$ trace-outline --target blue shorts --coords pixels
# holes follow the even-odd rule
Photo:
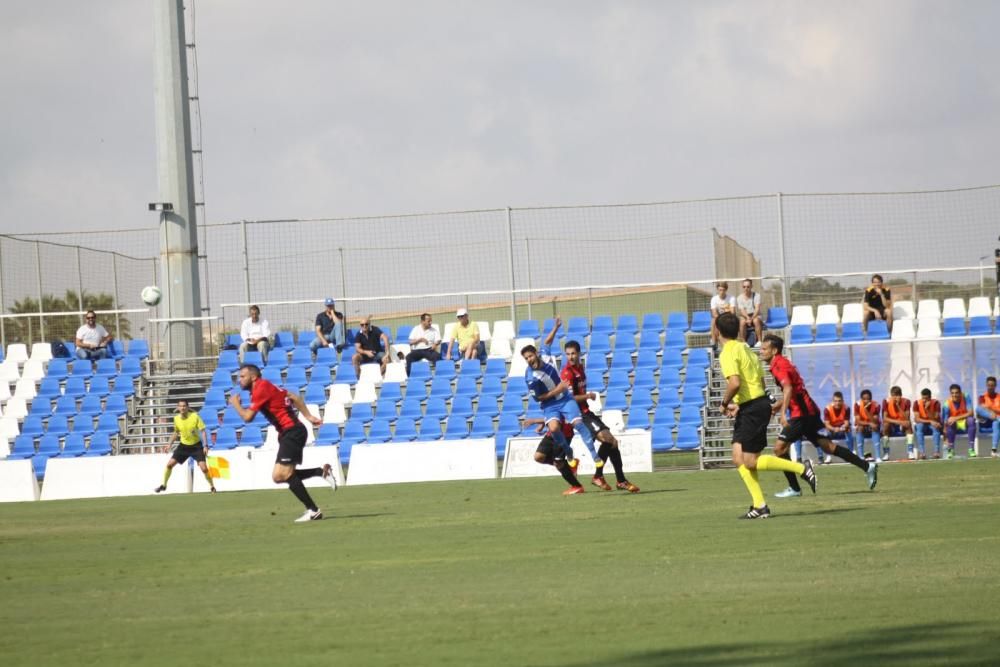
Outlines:
[[[553,419],[562,419],[565,423],[569,424],[582,418],[578,405],[574,399],[569,398],[554,404],[543,408],[543,415],[546,423]]]

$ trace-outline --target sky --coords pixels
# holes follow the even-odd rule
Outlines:
[[[643,202],[764,193],[920,190],[991,184],[1000,182],[1000,79],[994,74],[1000,55],[998,2],[766,2],[525,2],[393,2],[194,0],[208,221],[328,217],[547,205]],[[5,4],[0,13],[0,200],[0,233],[156,227],[146,202],[158,200],[152,76],[152,2],[48,0]]]

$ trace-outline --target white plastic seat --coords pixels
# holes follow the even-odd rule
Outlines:
[[[356,384],[353,399],[353,403],[375,403],[377,400],[376,386],[372,383],[359,379],[358,383]]]
[[[371,384],[373,387],[380,386],[382,382],[381,364],[375,363],[361,365],[360,370],[360,374],[358,378],[358,384]]]
[[[268,449],[277,448],[279,444],[278,439],[278,434],[276,429],[273,425],[269,425],[266,430],[264,448]],[[315,440],[314,428],[312,424],[308,422],[303,415],[299,414],[298,419],[306,426],[307,436],[306,444],[309,445],[313,444]]]
[[[598,415],[602,414],[603,405],[600,393],[594,392],[595,398],[588,399],[587,403],[590,410],[593,414]]]
[[[17,382],[13,396],[22,398],[26,400],[32,400],[37,394],[37,389],[35,381],[29,378],[22,378]]]
[[[505,338],[509,340],[512,340],[516,338],[516,333],[514,327],[513,322],[509,320],[498,320],[493,323],[493,327],[492,334],[493,338]]]
[[[26,344],[20,343],[11,343],[8,346],[5,358],[6,361],[15,363],[21,365],[28,360],[29,356]]]
[[[345,383],[334,383],[331,387],[328,401],[334,401],[335,400],[343,405],[348,406],[352,405],[353,399],[350,385]]]
[[[457,322],[452,321],[445,324],[444,331],[442,335],[442,343],[449,343],[452,339],[454,330],[457,326]]]
[[[526,360],[519,354],[512,355],[510,368],[508,374],[508,378],[523,380],[527,366]]]
[[[968,317],[991,317],[993,312],[989,297],[973,297],[969,300],[968,311]]]
[[[535,345],[535,339],[528,337],[523,337],[519,338],[516,338],[512,347],[512,353],[514,357],[521,357],[521,350],[528,345]]]
[[[323,422],[341,425],[345,423],[347,418],[345,408],[343,404],[331,398],[326,404],[323,413]]]
[[[914,324],[914,320],[910,319],[902,319],[900,320],[894,320],[891,336],[891,340],[910,340],[915,337]]]
[[[1000,297],[997,297],[994,302],[993,317],[995,318],[1000,317]]]
[[[837,305],[833,304],[823,304],[818,306],[816,313],[816,317],[815,321],[816,325],[825,324],[840,324],[840,318]]]
[[[408,378],[406,374],[406,365],[404,361],[397,361],[387,365],[383,383],[394,382],[406,385]]]
[[[625,423],[623,411],[619,410],[606,410],[601,414],[601,419],[613,434],[619,434],[625,431]]]
[[[11,395],[9,383],[4,381],[0,381],[0,404],[5,402],[12,397]]]
[[[45,368],[43,362],[38,359],[30,358],[25,363],[21,373],[21,379],[29,379],[34,382],[38,382],[45,377]]]
[[[792,310],[792,314],[790,322],[790,326],[803,325],[813,326],[815,320],[814,319],[813,310],[811,305],[801,305],[799,306],[794,306]]]
[[[41,362],[46,362],[52,359],[51,347],[50,343],[41,342],[32,344],[30,359],[33,360],[37,360]]]
[[[918,301],[917,320],[932,319],[939,320],[941,317],[941,309],[940,304],[937,299],[926,299]]]
[[[404,359],[408,355],[411,350],[411,346],[407,343],[395,343],[390,346],[390,357],[393,363],[399,359],[399,354],[401,353]]]
[[[15,417],[5,416],[0,419],[0,439],[14,440],[20,433],[18,422]]]
[[[20,374],[17,362],[5,360],[4,362],[0,363],[0,382],[5,382],[9,384],[17,382],[20,378]]]
[[[498,338],[494,337],[490,343],[488,357],[493,358],[501,358],[509,361],[513,354],[510,339],[504,338]]]
[[[304,415],[300,413],[298,416],[299,421],[305,426],[307,433],[307,445],[312,444],[315,440],[315,428],[313,424],[306,419]],[[320,410],[318,404],[305,404],[312,416],[320,416]]]
[[[920,339],[937,338],[941,336],[941,325],[938,319],[918,318],[917,323],[917,331],[916,338]],[[895,332],[895,325],[894,327],[894,334]]]
[[[474,323],[477,327],[480,337],[481,342],[487,342],[492,339],[489,322],[483,321],[478,321]]]
[[[893,302],[893,318],[894,322],[899,320],[908,319],[915,319],[915,313],[914,306],[912,301],[904,300],[904,301]]]
[[[843,306],[843,311],[841,320],[843,324],[852,323],[859,323],[863,322],[863,308],[861,303],[848,303]]]
[[[23,398],[16,396],[12,396],[7,402],[4,407],[5,418],[18,420],[22,420],[28,415],[27,402]]]
[[[942,310],[942,318],[947,319],[960,318],[965,319],[967,314],[964,300],[961,298],[949,298],[944,300]]]

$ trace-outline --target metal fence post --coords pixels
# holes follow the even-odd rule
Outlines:
[[[248,249],[247,231],[246,226],[246,220],[241,220],[242,242],[242,247],[244,263],[243,264],[245,283],[245,298],[247,303],[251,303],[251,293],[249,268]]]
[[[3,257],[3,239],[0,237],[0,315],[6,310],[3,291],[3,268],[4,264]],[[5,318],[0,317],[0,345],[5,350],[7,345],[5,331]]]
[[[912,275],[913,275],[912,286],[912,294],[911,299],[915,308],[918,304],[919,298],[918,294],[917,277],[917,273],[915,270]]]
[[[587,302],[588,306],[588,319],[592,324],[593,320],[593,288],[588,288],[588,298]]]
[[[36,276],[37,280],[38,304],[38,308],[40,324],[40,340],[45,341],[45,331],[44,318],[42,314],[44,311],[42,302],[43,298],[42,276],[40,254],[40,245],[38,241],[35,241]],[[28,340],[29,343],[34,341]]]
[[[790,305],[788,279],[786,261],[783,204],[782,193],[776,192],[778,220],[778,235],[780,255],[780,269],[782,277],[782,294],[783,306],[786,310],[790,309]]]
[[[517,323],[516,318],[515,275],[514,271],[513,248],[512,219],[511,207],[506,207],[506,227],[508,246],[508,265],[510,284],[511,310],[511,320],[516,330]]]
[[[78,306],[81,313],[84,309],[83,286],[82,274],[81,249],[79,245],[77,245],[75,250],[77,265],[78,291]],[[81,324],[83,323],[81,314]]]
[[[532,306],[533,294],[531,291],[532,287],[530,250],[529,239],[525,237],[524,244],[526,267],[526,279],[528,292],[527,295],[527,318],[532,320]]]
[[[342,285],[341,286],[341,296],[345,301],[344,312],[343,310],[345,321],[348,316],[347,305],[346,301],[347,297],[346,282],[346,271],[345,266],[344,251],[343,247],[339,247],[338,250],[340,258],[340,269]],[[344,325],[346,331],[346,321]]]
[[[117,311],[120,309],[120,303],[118,293],[119,289],[117,263],[117,253],[112,254],[113,299],[113,308]],[[115,316],[115,336],[117,340],[121,341],[120,321],[120,314],[116,311]]]

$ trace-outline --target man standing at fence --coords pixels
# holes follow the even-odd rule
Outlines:
[[[269,339],[271,334],[268,321],[260,318],[260,308],[256,305],[252,305],[249,310],[249,316],[242,322],[240,335],[243,341],[239,348],[239,361],[243,364],[245,353],[252,348],[260,352],[263,363],[266,364],[270,347]]]
[[[753,501],[748,511],[739,518],[746,519],[759,519],[771,516],[758,479],[758,470],[790,472],[801,476],[815,493],[817,480],[811,462],[807,460],[804,464],[761,453],[768,444],[767,429],[771,418],[772,408],[764,389],[763,370],[760,360],[744,342],[738,340],[740,323],[738,318],[732,311],[719,314],[716,322],[722,347],[719,366],[727,384],[719,409],[723,415],[735,418],[732,445],[733,461]]]
[[[108,346],[114,337],[101,325],[96,322],[96,312],[89,309],[85,314],[85,323],[78,328],[75,338],[76,353],[77,359],[94,361],[108,357]]]
[[[287,483],[290,491],[306,508],[305,513],[294,522],[307,522],[322,519],[322,513],[311,497],[303,483],[305,479],[321,476],[336,490],[336,479],[331,466],[325,463],[322,468],[296,469],[303,461],[303,449],[307,441],[306,427],[298,418],[299,412],[313,425],[320,425],[323,421],[317,416],[312,415],[300,396],[277,387],[261,377],[259,366],[245,364],[240,367],[239,382],[241,389],[250,391],[250,404],[245,409],[241,404],[240,393],[235,391],[228,401],[243,420],[250,423],[259,411],[277,429],[279,447],[271,476],[275,484]]]
[[[782,390],[782,399],[772,409],[778,413],[782,428],[774,447],[775,455],[787,459],[790,443],[803,439],[808,440],[828,454],[838,457],[866,472],[869,489],[874,489],[877,483],[877,462],[867,463],[843,446],[835,445],[824,432],[825,427],[818,407],[809,394],[797,369],[782,353],[784,340],[770,333],[764,337],[761,351],[762,359],[770,364],[771,373]],[[800,496],[801,492],[796,476],[790,472],[785,472],[789,487],[779,497]]]
[[[157,493],[165,491],[173,468],[178,464],[184,464],[189,457],[196,461],[210,487],[212,493],[217,492],[207,467],[206,458],[208,453],[209,443],[205,424],[198,413],[190,410],[188,400],[180,399],[177,404],[178,413],[174,415],[173,420],[174,430],[168,443],[168,447],[172,446],[179,438],[180,443],[173,452],[165,468],[162,484],[153,490]]]
[[[324,303],[326,310],[320,312],[315,319],[315,327],[316,337],[310,344],[310,348],[314,355],[320,347],[334,346],[338,354],[343,350],[346,344],[346,338],[343,314],[335,310],[335,299],[327,298]]]
[[[949,389],[950,393],[949,399],[945,401],[942,411],[942,418],[944,425],[944,431],[947,444],[947,459],[953,458],[955,440],[958,433],[963,431],[967,433],[969,446],[969,458],[977,457],[976,448],[976,423],[972,409],[973,405],[968,395],[963,392],[960,385],[952,384]]]
[[[979,398],[977,409],[977,415],[984,426],[989,426],[991,430],[991,454],[993,458],[998,458],[998,443],[1000,443],[1000,394],[996,392],[997,379],[990,375],[986,380],[986,391]]]

